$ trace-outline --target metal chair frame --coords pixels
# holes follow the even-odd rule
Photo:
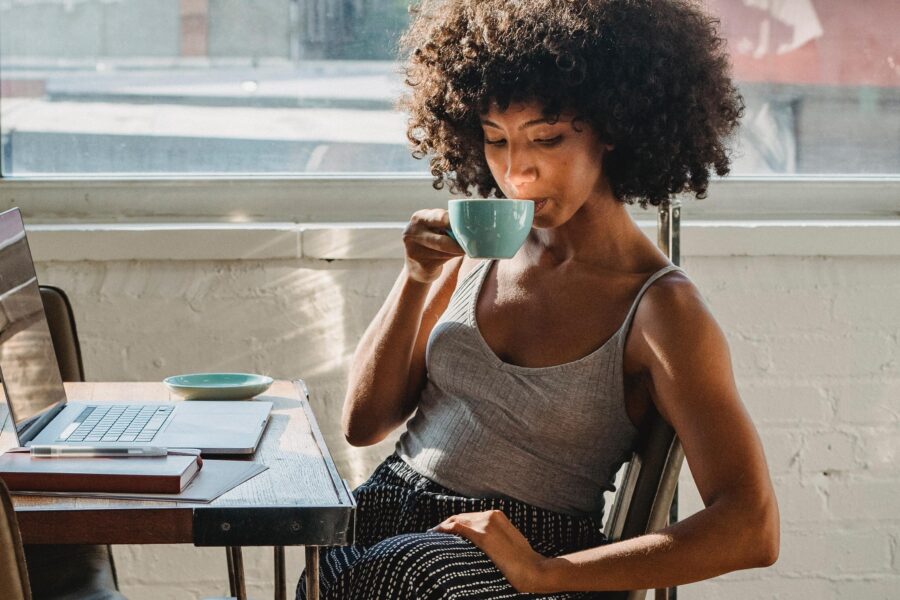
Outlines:
[[[628,464],[618,492],[615,497],[605,529],[609,541],[617,541],[642,535],[659,529],[677,520],[677,482],[685,454],[673,428],[656,412],[639,438],[637,446]],[[660,205],[658,213],[658,245],[675,265],[680,265],[680,201]],[[644,600],[647,590],[631,590],[611,593],[611,600]],[[656,590],[655,600],[675,600],[678,588]]]

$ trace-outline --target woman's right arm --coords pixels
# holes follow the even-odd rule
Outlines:
[[[406,263],[387,299],[365,332],[355,352],[351,366],[348,389],[343,408],[342,423],[345,439],[354,446],[365,446],[377,443],[406,421],[415,409],[421,390],[425,383],[425,349],[430,332],[448,304],[454,290],[464,251],[443,231],[449,226],[447,211],[440,209],[415,212],[404,232]]]

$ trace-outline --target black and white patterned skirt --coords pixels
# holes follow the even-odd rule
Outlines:
[[[320,559],[320,587],[322,600],[497,600],[501,599],[600,600],[605,594],[585,593],[528,594],[516,592],[488,557],[470,541],[455,535],[426,531],[452,515],[467,512],[501,510],[522,533],[536,551],[546,556],[556,556],[603,544],[606,540],[599,522],[588,517],[569,516],[506,498],[470,498],[461,496],[419,474],[395,454],[388,457],[376,470],[370,478],[353,492],[358,504],[355,545],[323,549]],[[305,600],[305,573],[297,587],[297,599]]]

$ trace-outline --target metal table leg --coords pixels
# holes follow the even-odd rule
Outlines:
[[[286,586],[285,548],[282,546],[274,546],[274,567],[275,571],[274,575],[275,581],[275,600],[286,600],[287,595]]]
[[[242,554],[241,548],[236,546],[230,546],[226,548],[229,575],[230,595],[240,600],[247,600],[246,588],[244,578]]]
[[[315,546],[305,546],[306,564],[306,588],[307,600],[319,600],[319,547]]]

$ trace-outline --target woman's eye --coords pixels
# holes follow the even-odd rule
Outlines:
[[[547,138],[535,139],[535,142],[541,145],[546,146],[554,146],[558,144],[562,139],[562,135],[558,135],[551,138]]]
[[[505,139],[491,140],[485,138],[483,142],[487,145],[497,146],[501,145],[505,143]]]

